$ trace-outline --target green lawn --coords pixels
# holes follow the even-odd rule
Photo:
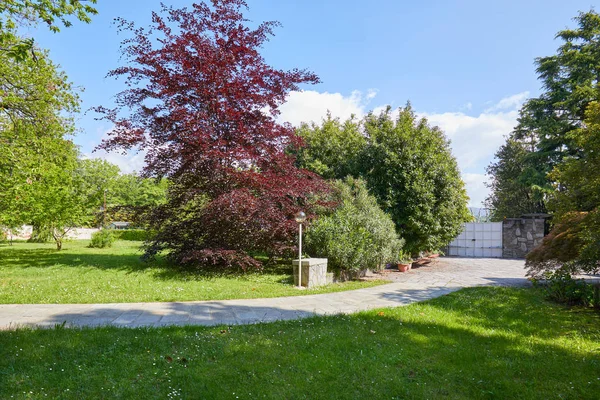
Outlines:
[[[210,300],[291,296],[349,290],[379,285],[386,281],[348,282],[311,290],[298,290],[293,287],[291,265],[279,265],[259,273],[221,275],[192,273],[170,268],[163,259],[152,263],[145,263],[140,260],[139,242],[117,241],[112,248],[94,249],[86,247],[89,241],[73,241],[64,243],[63,251],[56,251],[53,244],[16,243],[12,246],[0,243],[0,304],[51,303],[96,303]]]
[[[127,330],[115,328],[86,329],[22,330],[0,332],[0,398],[35,398],[94,399],[98,398],[277,399],[392,399],[396,398],[437,399],[597,399],[600,392],[600,317],[594,311],[568,308],[545,301],[536,289],[478,288],[463,290],[437,299],[400,308],[377,310],[350,316],[317,317],[305,320],[232,327],[180,327]]]

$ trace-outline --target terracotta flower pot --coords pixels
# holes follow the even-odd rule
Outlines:
[[[438,258],[439,256],[439,254],[435,253],[437,254],[432,254],[428,256],[428,258],[433,259]]]
[[[411,269],[411,264],[409,263],[406,264],[402,263],[398,263],[398,270],[401,272],[406,272]]]

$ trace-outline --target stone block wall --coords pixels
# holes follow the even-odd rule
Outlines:
[[[503,221],[503,258],[524,258],[528,252],[532,250],[540,244],[545,234],[545,226],[546,220],[539,218],[508,218]]]
[[[327,285],[328,284],[327,269],[327,258],[309,258],[305,259],[302,259],[302,286],[309,288]],[[298,268],[299,260],[295,259],[293,262],[294,285],[298,287]]]

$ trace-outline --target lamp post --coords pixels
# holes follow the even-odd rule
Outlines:
[[[299,224],[299,252],[298,275],[298,287],[301,288],[302,286],[302,280],[301,282],[302,276],[302,224],[306,219],[306,214],[302,211],[300,211],[295,214],[295,219],[298,224]]]

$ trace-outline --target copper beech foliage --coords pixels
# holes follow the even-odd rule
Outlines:
[[[295,250],[297,226],[292,217],[301,208],[310,213],[319,194],[327,192],[327,184],[315,174],[295,167],[294,159],[284,151],[290,145],[301,145],[291,125],[277,123],[278,108],[291,90],[299,90],[299,84],[318,84],[319,78],[309,71],[296,69],[285,71],[276,69],[266,63],[259,51],[279,24],[275,22],[263,22],[254,29],[248,27],[242,13],[247,6],[243,0],[212,0],[212,7],[203,2],[186,9],[163,8],[161,13],[153,13],[151,29],[140,28],[125,20],[118,20],[120,29],[131,32],[132,36],[123,42],[122,51],[129,63],[110,72],[108,76],[124,78],[128,88],[116,96],[116,109],[96,108],[104,117],[114,124],[114,129],[100,147],[106,151],[140,149],[146,152],[145,176],[169,177],[172,183],[167,204],[156,208],[150,218],[150,227],[158,233],[147,249],[148,256],[166,248],[177,263],[201,266],[221,266],[260,267],[259,263],[247,254],[252,251],[264,251],[273,255]]]

